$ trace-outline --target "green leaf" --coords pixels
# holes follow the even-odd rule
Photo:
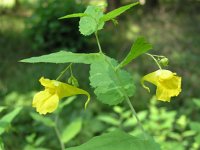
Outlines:
[[[134,3],[120,7],[104,15],[100,20],[103,22],[105,22],[111,20],[115,18],[121,14],[134,6],[138,5],[139,3],[140,2],[135,2],[137,3]]]
[[[194,98],[193,101],[195,105],[199,108],[200,108],[200,99]]]
[[[74,18],[86,16],[88,14],[82,13],[74,13],[76,14],[71,14],[58,18],[61,19]]]
[[[53,122],[50,118],[42,116],[36,113],[30,113],[31,117],[35,120],[42,123],[46,126],[50,127],[54,127],[55,125],[54,120]]]
[[[111,125],[118,126],[120,125],[120,121],[117,119],[116,119],[113,117],[105,115],[101,115],[97,117],[97,119],[103,122],[107,123]]]
[[[99,7],[95,6],[88,6],[84,13],[85,14],[88,16],[85,16],[80,19],[79,26],[79,30],[81,33],[82,34],[86,36],[90,35],[98,30],[101,30],[103,28],[104,24],[104,23],[102,20],[100,23],[100,18],[102,18],[104,14],[103,13],[101,9]]]
[[[195,137],[195,142],[199,144],[200,144],[200,134],[197,134]]]
[[[67,150],[160,150],[160,148],[158,144],[154,142],[154,140],[149,137],[147,140],[141,138],[132,136],[122,131],[118,130],[116,131],[105,134],[93,138],[87,142],[79,146],[70,148],[67,148]]]
[[[180,144],[180,142],[172,141],[166,141],[162,143],[160,143],[161,145],[162,150],[174,150],[172,149],[179,150],[185,150],[185,148],[183,144]]]
[[[82,124],[82,118],[78,118],[76,119],[72,122],[64,129],[62,133],[61,140],[65,143],[69,142],[69,141],[75,137],[81,130]]]
[[[44,136],[41,136],[39,137],[35,140],[34,145],[38,147],[39,146],[46,140],[45,134]]]
[[[64,100],[63,100],[60,102],[58,108],[60,112],[65,106],[66,106],[70,104],[75,100],[76,96],[73,96],[69,97]]]
[[[0,150],[5,150],[3,142],[1,136],[0,139]]]
[[[86,53],[75,53],[63,51],[59,51],[61,52],[52,53],[47,55],[37,56],[39,57],[33,57],[21,60],[20,62],[31,63],[62,63],[79,63],[90,64],[94,62],[98,61],[100,54],[96,53],[84,54]]]
[[[96,63],[91,64],[90,73],[90,78],[89,76],[90,81],[90,85],[94,88],[95,88],[94,92],[96,95],[98,100],[105,104],[114,105],[118,104],[123,101],[125,97],[125,93],[129,96],[133,96],[134,94],[135,88],[133,79],[131,75],[127,72],[123,70],[119,69],[115,72],[114,68],[118,65],[116,61],[116,60],[106,57],[106,61],[103,55],[101,59]]]
[[[35,133],[31,133],[33,134],[26,136],[26,141],[31,144],[32,142],[33,144],[35,137],[36,139],[36,134]]]
[[[143,37],[141,37],[137,39],[136,40],[132,46],[130,51],[124,60],[120,63],[120,67],[122,67],[126,65],[132,61],[134,59],[142,54],[147,52],[148,51],[152,49],[152,45],[146,41]]]
[[[187,130],[183,132],[182,135],[184,137],[188,137],[193,136],[197,133],[195,131],[191,130]]]
[[[1,112],[5,109],[7,108],[4,106],[0,106],[0,112]]]
[[[200,133],[200,123],[198,122],[190,122],[190,124],[189,124],[191,129],[199,133]]]
[[[10,124],[14,118],[18,115],[22,108],[23,107],[18,107],[16,108],[12,111],[5,115],[0,119],[0,135],[3,134]]]

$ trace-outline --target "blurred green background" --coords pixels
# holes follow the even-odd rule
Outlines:
[[[94,36],[84,37],[78,32],[78,23],[79,19],[58,20],[59,17],[72,13],[83,12],[88,4],[107,6],[106,12],[134,1],[128,0],[16,0],[0,0],[0,117],[0,146],[7,150],[32,150],[47,149],[54,150],[61,149],[54,130],[54,118],[59,114],[57,113],[44,116],[39,116],[31,106],[32,98],[35,92],[43,89],[37,80],[42,76],[52,79],[56,78],[66,65],[38,64],[24,64],[18,62],[20,59],[47,54],[61,50],[66,50],[79,53],[97,52],[97,46]],[[140,80],[142,76],[157,69],[153,61],[145,55],[138,58],[126,68],[133,74],[137,88],[137,93],[131,100],[147,132],[154,137],[157,142],[160,143],[163,150],[181,150],[196,150],[200,149],[200,119],[199,115],[200,111],[200,79],[199,59],[200,51],[200,0],[140,0],[143,5],[135,7],[119,17],[118,18],[119,25],[115,25],[111,22],[106,25],[104,30],[100,34],[100,39],[103,49],[106,54],[119,60],[122,60],[129,50],[134,40],[139,36],[144,36],[154,45],[154,49],[150,53],[164,55],[168,57],[170,62],[167,68],[175,72],[182,77],[182,93],[177,97],[173,98],[170,103],[165,103],[156,101],[153,95],[155,87],[152,87],[152,94],[147,93],[140,85]],[[80,82],[80,87],[90,92],[92,96],[91,102],[87,110],[83,109],[84,101],[81,96],[71,98],[63,101],[63,109],[57,122],[64,142],[67,147],[79,145],[87,141],[94,136],[102,134],[104,132],[120,128],[132,134],[138,134],[138,128],[135,120],[131,117],[131,113],[125,102],[112,108],[97,101],[89,84],[88,76],[89,66],[85,65],[75,64],[73,66],[74,74]],[[23,108],[18,111],[18,106]]]

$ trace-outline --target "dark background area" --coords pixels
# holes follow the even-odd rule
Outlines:
[[[155,47],[150,53],[166,56],[169,60],[169,65],[167,68],[182,77],[182,93],[177,97],[173,98],[170,103],[163,103],[155,100],[153,95],[155,87],[152,86],[152,91],[150,94],[145,91],[140,84],[141,77],[148,73],[155,71],[157,67],[153,61],[148,56],[144,55],[138,58],[125,68],[133,74],[137,90],[136,95],[131,100],[147,132],[153,136],[159,144],[160,143],[164,150],[171,150],[176,146],[178,150],[196,150],[200,149],[200,125],[199,120],[200,106],[199,81],[200,73],[199,65],[200,63],[200,0],[139,0],[143,5],[137,6],[117,18],[119,24],[115,25],[111,22],[107,23],[104,29],[100,33],[100,40],[104,52],[108,55],[120,61],[124,58],[130,49],[131,45],[138,36],[144,36]],[[36,112],[31,106],[32,98],[34,94],[42,88],[37,80],[43,76],[54,80],[65,67],[65,65],[41,64],[23,64],[18,61],[24,58],[46,54],[62,50],[66,50],[79,53],[97,52],[98,50],[94,35],[87,37],[82,36],[78,30],[78,25],[79,19],[58,20],[59,17],[72,13],[83,12],[88,4],[107,6],[105,11],[109,11],[126,4],[134,2],[130,0],[63,0],[13,0],[9,1],[0,1],[0,105],[8,108],[0,114],[3,116],[17,106],[23,106],[23,110],[15,119],[7,132],[3,134],[2,139],[6,150],[37,149],[41,147],[48,149],[59,149],[59,143],[53,130],[40,122],[30,114]],[[102,104],[98,101],[93,93],[93,89],[89,86],[88,73],[89,68],[87,65],[75,64],[73,67],[74,73],[79,81],[80,87],[90,92],[93,97],[86,112],[83,107],[84,101],[75,100],[61,112],[60,123],[61,128],[68,124],[80,116],[82,119],[82,127],[78,134],[73,139],[66,143],[66,147],[78,145],[103,132],[112,130],[116,128],[120,128],[132,134],[137,134],[137,127],[135,121],[131,116],[127,105],[123,103],[118,106],[112,107]],[[53,114],[46,117],[52,118]],[[38,139],[42,141],[36,144]]]

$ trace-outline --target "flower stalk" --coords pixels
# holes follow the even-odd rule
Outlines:
[[[162,67],[161,66],[154,56],[156,56],[148,53],[145,54],[149,56],[155,61],[155,62],[161,71],[162,69]]]
[[[54,129],[57,137],[58,139],[60,144],[61,150],[65,150],[65,146],[63,142],[62,141],[60,132],[58,128],[58,122],[59,114],[56,114],[55,121]]]

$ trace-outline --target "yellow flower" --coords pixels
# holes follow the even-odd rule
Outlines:
[[[46,79],[43,77],[41,77],[39,81],[40,81],[41,85],[42,85],[46,88],[44,90],[37,93],[36,94],[33,99],[32,106],[36,108],[36,111],[42,114],[50,113],[56,110],[57,106],[58,106],[59,100],[65,97],[81,94],[87,95],[88,98],[85,104],[85,109],[90,99],[90,96],[88,92],[84,90],[78,88],[65,83],[59,82],[60,81]]]
[[[158,100],[170,102],[171,97],[176,96],[178,96],[181,91],[181,77],[177,76],[176,77],[176,73],[172,73],[171,71],[167,70],[158,70],[156,71],[151,73],[144,76],[141,81],[143,87],[149,91],[150,93],[150,89],[148,87],[144,85],[144,81],[147,81],[157,86],[156,93],[156,97]]]

